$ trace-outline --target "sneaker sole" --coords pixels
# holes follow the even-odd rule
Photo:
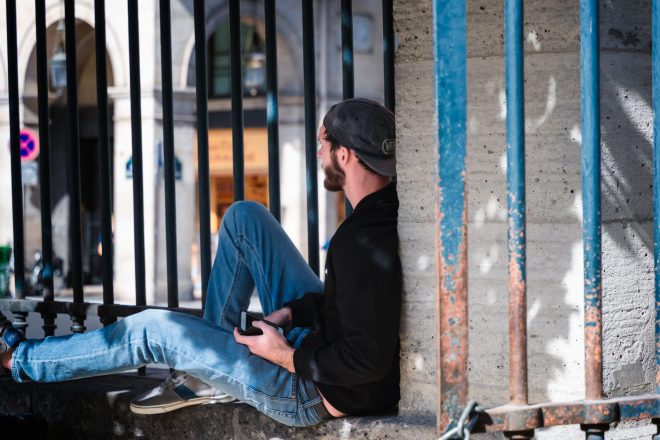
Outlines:
[[[141,406],[133,403],[130,404],[130,409],[133,413],[146,415],[167,413],[173,411],[186,407],[191,406],[207,404],[224,403],[229,403],[238,399],[232,397],[231,399],[225,397],[220,399],[206,398],[198,398],[179,402],[160,405]]]

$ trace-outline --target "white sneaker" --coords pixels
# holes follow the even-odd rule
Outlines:
[[[203,404],[222,403],[226,403],[238,400],[230,395],[219,391],[202,381],[184,372],[174,371],[160,386],[138,396],[131,401],[130,408],[132,412],[139,414],[155,414],[168,412],[184,407]]]

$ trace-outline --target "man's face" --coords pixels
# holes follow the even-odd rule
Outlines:
[[[324,186],[327,190],[335,192],[343,190],[345,183],[345,172],[341,168],[337,159],[337,150],[331,152],[331,145],[327,138],[327,133],[324,126],[322,125],[319,130],[318,140],[320,144],[320,148],[317,152],[317,156],[321,161],[321,167],[325,173]]]

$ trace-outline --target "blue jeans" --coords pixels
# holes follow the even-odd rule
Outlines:
[[[180,313],[161,310],[149,310],[128,317],[104,328],[91,332],[22,342],[13,354],[12,378],[19,382],[28,379],[39,382],[55,382],[114,373],[152,363],[163,363],[175,369],[184,371],[245,402],[277,421],[292,426],[307,426],[319,423],[321,419],[313,407],[321,398],[313,382],[303,379],[281,367],[250,353],[246,347],[235,342],[233,330],[239,323],[240,311],[248,308],[251,294],[256,286],[264,313],[268,314],[309,291],[323,292],[323,284],[310,268],[277,222],[262,205],[250,201],[233,204],[223,219],[219,239],[219,246],[212,271],[203,319]],[[302,340],[301,328],[289,333],[289,340],[296,345]]]

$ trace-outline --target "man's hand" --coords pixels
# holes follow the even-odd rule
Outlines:
[[[281,327],[286,329],[290,323],[291,309],[288,307],[284,307],[273,312],[263,318]]]
[[[293,360],[293,354],[295,350],[290,346],[285,338],[273,327],[260,321],[254,321],[252,325],[262,330],[263,334],[255,336],[244,336],[239,334],[237,328],[234,329],[234,335],[236,342],[247,346],[250,352],[282,367],[294,374],[295,371]]]

